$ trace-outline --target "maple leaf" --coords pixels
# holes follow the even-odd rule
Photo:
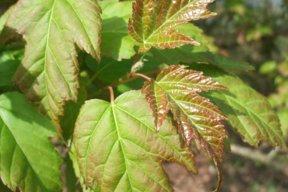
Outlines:
[[[79,71],[78,66],[77,55],[74,42],[82,49],[93,56],[95,59],[100,60],[100,44],[101,20],[100,15],[101,9],[96,0],[20,0],[12,10],[0,39],[2,43],[15,36],[11,29],[16,30],[18,34],[22,34],[27,43],[23,60],[21,65],[16,72],[13,79],[15,83],[17,83],[24,94],[38,109],[42,114],[46,114],[51,118],[59,133],[61,132],[58,116],[64,113],[63,105],[69,100],[76,101],[79,87],[78,76]]]
[[[213,90],[226,90],[228,89],[214,81],[209,77],[202,76],[202,72],[199,72],[191,70],[186,70],[184,66],[179,65],[177,66],[171,66],[165,69],[157,76],[156,80],[146,81],[141,91],[146,94],[146,100],[148,100],[153,111],[155,127],[156,131],[159,131],[163,121],[165,120],[167,113],[171,110],[174,118],[177,122],[178,126],[178,131],[183,137],[189,146],[192,139],[194,139],[199,142],[201,146],[205,149],[213,160],[218,170],[219,181],[217,189],[220,187],[222,181],[221,168],[224,151],[224,140],[227,136],[223,126],[220,121],[226,119],[226,116],[214,105],[207,99],[198,95],[199,92]]]
[[[215,0],[136,0],[133,4],[133,8],[132,19],[129,20],[128,26],[130,35],[140,44],[140,50],[144,52],[149,50],[152,46],[160,49],[169,48],[173,48],[180,45],[189,44],[196,45],[200,45],[199,43],[187,36],[180,34],[175,30],[171,29],[177,26],[182,24],[187,23],[192,20],[204,19],[216,15],[206,9],[207,5],[213,2]]]
[[[88,101],[84,105],[77,120],[74,135],[74,144],[77,154],[80,171],[88,187],[96,181],[102,191],[172,191],[168,179],[161,166],[161,161],[173,161],[185,166],[190,171],[197,173],[193,157],[194,157],[189,147],[185,146],[181,137],[177,134],[177,130],[173,125],[170,119],[166,119],[163,123],[163,128],[156,134],[153,124],[152,112],[148,103],[140,91],[131,91],[125,93],[120,96],[112,103],[97,99]]]

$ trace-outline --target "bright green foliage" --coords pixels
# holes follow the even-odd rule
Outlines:
[[[207,5],[215,0],[184,0],[186,1],[178,0],[136,0],[133,4],[133,11],[132,18],[129,22],[128,26],[130,35],[140,44],[141,51],[148,51],[151,47],[155,47],[160,49],[169,48],[174,48],[177,46],[186,44],[199,45],[199,43],[187,36],[180,34],[176,31],[172,29],[177,26],[182,24],[187,23],[192,20],[204,19],[215,15],[215,13],[212,13],[206,9]]]
[[[89,53],[100,62],[100,35],[101,27],[100,8],[96,1],[92,0],[46,0],[42,1],[36,0],[22,0],[16,4],[10,15],[7,25],[2,34],[0,41],[4,42],[13,35],[11,29],[15,29],[18,33],[22,34],[27,43],[24,56],[21,67],[18,68],[13,80],[17,83],[24,94],[38,109],[41,113],[49,116],[53,121],[59,132],[61,133],[58,116],[63,114],[65,101],[71,100],[76,101],[78,92],[79,85],[77,77],[79,72],[77,57],[74,42],[82,49]]]
[[[184,166],[193,173],[197,173],[190,143],[201,149],[214,161],[218,172],[218,190],[222,181],[221,169],[225,151],[229,151],[230,143],[223,124],[225,119],[230,125],[232,130],[240,134],[242,140],[256,147],[260,141],[265,141],[274,146],[286,147],[278,119],[266,99],[244,83],[234,75],[254,69],[250,65],[223,56],[201,29],[188,22],[194,20],[206,18],[216,15],[206,9],[215,0],[145,0],[127,1],[107,0],[103,1],[91,0],[19,0],[17,4],[9,9],[0,19],[0,43],[8,43],[0,47],[0,176],[4,183],[14,191],[33,192],[60,192],[63,187],[69,192],[77,190],[88,192],[125,191],[173,191],[161,165],[163,161],[176,162]],[[284,103],[278,99],[285,100],[287,91],[282,80],[283,89],[279,90],[279,94],[270,97],[274,107],[281,110],[283,120],[287,111],[282,108]],[[56,133],[55,128],[60,136],[52,139],[61,155],[65,156],[63,178],[68,186],[62,186],[60,169],[61,159],[48,139]],[[279,70],[281,77],[286,78],[286,70]],[[142,91],[131,91],[142,87]],[[268,71],[272,70],[277,66],[273,65]],[[0,182],[0,191],[4,189]],[[285,62],[281,67],[285,68]]]
[[[110,103],[100,100],[90,100],[83,106],[77,121],[74,136],[74,142],[78,158],[80,170],[88,186],[95,181],[99,184],[101,191],[172,191],[167,178],[161,167],[161,160],[174,161],[187,167],[187,169],[195,173],[196,172],[192,153],[188,147],[182,147],[182,142],[177,133],[176,128],[172,125],[170,120],[163,121],[163,128],[156,134],[153,124],[152,112],[144,98],[139,91],[132,91],[121,95],[114,103]]]
[[[155,122],[156,131],[159,131],[163,121],[166,117],[167,113],[171,110],[174,118],[177,122],[178,126],[178,132],[186,140],[188,147],[192,139],[197,140],[200,144],[208,153],[215,163],[218,170],[219,180],[218,187],[220,187],[222,181],[221,166],[223,159],[224,147],[224,143],[223,139],[227,137],[223,126],[220,121],[226,119],[226,118],[219,109],[206,99],[196,94],[202,91],[215,90],[228,90],[210,78],[203,76],[201,72],[190,70],[186,70],[184,66],[171,66],[162,71],[157,77],[156,81],[152,80],[145,83],[142,90],[146,95],[146,99],[148,100],[153,111]]]
[[[48,138],[55,134],[56,134],[53,126],[47,119],[39,114],[25,99],[21,94],[15,92],[13,93],[7,93],[0,96],[0,170],[0,175],[4,183],[10,187],[14,192],[19,187],[24,192],[51,192],[60,191],[62,184],[60,177],[61,175],[59,164],[61,163],[61,159]]]

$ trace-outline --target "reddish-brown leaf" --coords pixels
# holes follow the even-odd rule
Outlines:
[[[130,35],[140,44],[140,48],[142,52],[148,51],[151,47],[155,47],[160,49],[169,48],[173,48],[185,44],[200,45],[199,43],[187,36],[180,34],[175,30],[171,29],[177,26],[182,24],[187,23],[192,20],[204,19],[215,15],[215,13],[212,13],[206,9],[208,4],[213,2],[215,0],[136,0],[133,4],[133,8],[132,19],[129,20],[128,26]]]
[[[226,116],[214,105],[207,99],[197,94],[202,91],[217,90],[228,90],[225,87],[214,81],[209,77],[202,76],[202,72],[199,72],[185,69],[185,66],[171,66],[162,71],[155,80],[147,81],[142,88],[142,92],[146,94],[146,98],[149,102],[154,114],[156,131],[157,132],[170,109],[178,125],[178,131],[186,141],[188,146],[193,138],[206,150],[210,157],[214,161],[218,171],[219,180],[217,190],[220,186],[222,181],[221,171],[221,167],[223,159],[224,149],[224,140],[227,136],[223,126],[220,121],[226,119]]]

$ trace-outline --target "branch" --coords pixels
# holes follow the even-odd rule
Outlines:
[[[287,176],[288,176],[288,165],[287,163],[283,163],[278,161],[274,161],[273,158],[277,153],[278,150],[279,152],[279,148],[275,148],[277,149],[271,151],[270,153],[266,154],[263,153],[258,150],[254,150],[246,147],[243,147],[239,145],[232,144],[231,146],[231,150],[233,154],[239,155],[246,158],[250,159],[254,161],[259,161],[264,164],[268,166],[270,166],[274,169],[280,172],[281,172]]]

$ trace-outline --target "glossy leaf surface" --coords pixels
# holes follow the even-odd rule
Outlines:
[[[164,127],[156,134],[153,124],[152,112],[149,105],[140,91],[129,91],[117,98],[115,102],[111,104],[105,101],[99,100],[88,100],[82,108],[76,124],[74,136],[74,142],[76,150],[81,174],[84,178],[88,186],[96,181],[102,191],[172,191],[167,178],[161,166],[161,161],[174,161],[184,166],[195,174],[196,170],[191,150],[183,145],[183,141],[177,133],[177,129],[174,127],[169,119],[163,122]]]
[[[49,138],[57,133],[49,120],[39,114],[25,99],[21,94],[14,92],[11,93],[7,93],[0,96],[0,174],[2,181],[14,191],[18,188],[24,192],[53,192],[60,191],[62,187],[60,164],[62,161],[60,156],[56,152],[54,146],[50,143]]]
[[[67,100],[71,100],[76,101],[79,87],[78,78],[79,69],[78,68],[77,54],[75,48],[74,42],[82,49],[93,56],[95,59],[100,60],[100,43],[101,21],[100,15],[101,9],[96,1],[92,0],[85,0],[81,1],[75,0],[22,0],[17,3],[12,11],[4,29],[0,41],[3,43],[13,36],[12,29],[18,33],[22,34],[27,43],[23,60],[21,65],[14,76],[14,82],[18,84],[20,88],[28,99],[36,106],[41,113],[50,117],[60,133],[60,129],[58,116],[63,114],[64,111],[63,106]]]
[[[186,36],[179,33],[175,30],[172,29],[177,26],[182,24],[187,23],[192,20],[204,19],[215,15],[215,13],[212,13],[206,9],[207,5],[213,2],[215,0],[136,0],[133,4],[133,8],[132,19],[129,20],[128,26],[130,35],[137,41],[140,46],[140,48],[143,52],[148,51],[151,47],[155,47],[160,49],[169,48],[173,48],[177,46],[186,44],[199,45],[199,43],[189,37]]]
[[[225,87],[214,81],[209,77],[203,76],[201,72],[190,70],[186,70],[184,66],[177,65],[179,66],[171,66],[165,69],[157,76],[156,80],[146,81],[141,91],[146,94],[146,99],[148,100],[153,111],[155,122],[156,131],[159,131],[163,121],[166,117],[167,113],[171,110],[174,118],[177,122],[178,126],[178,131],[183,137],[189,146],[192,139],[194,139],[199,142],[202,147],[206,150],[217,166],[219,178],[218,188],[220,187],[222,179],[221,172],[221,168],[224,152],[224,143],[223,139],[227,137],[223,126],[220,121],[226,119],[225,114],[224,116],[220,110],[207,99],[196,94],[202,91],[217,90],[227,90]]]
[[[279,119],[268,102],[266,98],[258,93],[250,87],[243,82],[240,78],[232,76],[215,68],[205,68],[201,68],[204,70],[206,75],[212,76],[214,80],[229,88],[229,93],[221,91],[217,91],[212,93],[210,98],[229,118],[229,122],[235,132],[239,133],[242,139],[246,142],[256,147],[260,141],[266,141],[274,147],[277,145],[285,146],[284,138],[280,126]]]

